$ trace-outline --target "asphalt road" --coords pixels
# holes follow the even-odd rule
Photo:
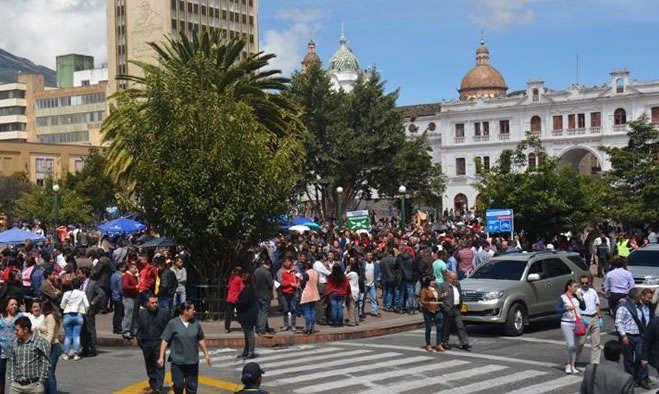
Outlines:
[[[557,319],[548,319],[531,325],[522,337],[506,337],[495,327],[472,326],[468,328],[473,348],[471,353],[456,349],[443,353],[425,352],[423,329],[392,335],[352,341],[333,342],[284,348],[257,349],[261,356],[257,360],[266,372],[263,387],[277,393],[312,393],[319,392],[362,393],[396,393],[408,391],[415,393],[502,393],[511,394],[563,393],[570,394],[578,392],[582,376],[565,375],[563,368],[566,351]],[[60,391],[70,393],[111,393],[146,379],[140,349],[128,348],[104,348],[98,357],[77,361],[60,361],[57,373]],[[212,349],[213,368],[202,365],[200,375],[229,382],[239,383],[242,362],[235,360],[236,349]],[[229,392],[207,385],[200,385],[200,392]],[[581,358],[580,367],[585,367],[591,349],[587,348]],[[606,317],[604,331],[613,331],[613,322]],[[616,337],[605,333],[601,343]],[[453,345],[458,340],[452,335]],[[656,370],[650,373],[656,379]],[[656,385],[651,392],[657,391]]]

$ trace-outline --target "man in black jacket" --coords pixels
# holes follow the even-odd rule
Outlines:
[[[441,283],[438,287],[438,292],[448,294],[441,302],[440,307],[442,314],[442,346],[449,351],[449,338],[452,327],[455,326],[461,345],[462,350],[470,351],[471,347],[461,316],[461,308],[463,304],[463,297],[460,284],[457,278],[457,272],[450,271],[447,275],[447,280]]]
[[[265,260],[262,265],[262,266],[255,270],[254,274],[255,288],[258,307],[258,316],[256,328],[256,333],[259,335],[264,335],[268,334],[267,326],[270,304],[273,297],[273,291],[274,283],[271,271],[272,264],[269,260]]]
[[[91,271],[91,279],[93,279],[104,292],[106,296],[105,300],[106,300],[105,304],[100,306],[101,313],[108,313],[108,306],[107,301],[111,299],[110,278],[114,270],[112,262],[105,251],[101,248],[96,250],[95,255],[98,260],[96,264]]]
[[[399,298],[400,292],[399,288],[400,284],[395,272],[397,268],[396,263],[396,258],[392,255],[390,247],[386,247],[383,253],[384,257],[380,260],[381,278],[383,289],[383,298],[384,310],[390,312],[395,308],[398,309]]]
[[[137,340],[138,344],[142,350],[146,369],[150,387],[154,394],[159,393],[162,389],[164,377],[164,368],[159,367],[157,363],[161,342],[161,336],[167,325],[170,318],[169,311],[159,307],[159,300],[157,296],[153,295],[149,295],[147,301],[147,308],[142,308],[139,313],[137,328]]]
[[[402,253],[398,256],[397,261],[402,273],[402,282],[400,286],[400,293],[399,310],[404,314],[406,301],[407,301],[407,311],[411,314],[416,313],[415,304],[415,287],[418,279],[417,274],[417,263],[415,258],[411,255],[409,251],[404,249]]]
[[[176,278],[176,274],[170,269],[165,260],[164,257],[161,256],[155,259],[158,267],[160,282],[158,289],[158,297],[159,307],[168,310],[171,316],[173,313],[173,300],[178,286],[178,282]]]
[[[84,324],[81,337],[82,347],[82,355],[93,357],[97,355],[97,338],[95,326],[95,316],[107,302],[105,292],[101,286],[94,280],[90,278],[90,272],[89,268],[84,267],[79,269],[77,274],[78,279],[81,283],[81,289],[86,295],[90,305],[87,313],[83,315],[84,320]]]

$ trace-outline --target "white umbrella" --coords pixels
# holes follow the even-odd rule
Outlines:
[[[294,225],[296,226],[291,226],[289,229],[289,231],[294,231],[299,233],[303,233],[311,230],[308,226],[300,225]]]

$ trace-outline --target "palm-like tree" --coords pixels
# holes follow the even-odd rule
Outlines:
[[[236,39],[228,40],[216,30],[189,37],[182,33],[178,40],[167,36],[164,43],[149,43],[159,56],[158,64],[131,61],[143,70],[145,76],[125,75],[118,75],[117,80],[127,81],[130,87],[120,91],[109,98],[120,104],[124,102],[142,103],[136,106],[137,111],[145,110],[148,99],[147,87],[149,75],[163,73],[175,76],[192,73],[200,91],[208,91],[213,90],[223,94],[228,94],[234,99],[245,103],[251,107],[257,119],[266,129],[278,136],[286,135],[304,130],[299,117],[300,109],[289,98],[277,93],[287,88],[288,79],[279,77],[281,70],[263,70],[276,55],[261,52],[240,58],[246,43],[242,40]],[[123,185],[132,191],[135,187],[134,162],[130,146],[122,137],[122,131],[130,128],[131,124],[124,117],[116,116],[112,110],[102,127],[104,142],[109,142],[106,171],[114,181]]]

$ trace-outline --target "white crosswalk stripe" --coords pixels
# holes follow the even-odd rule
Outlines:
[[[447,374],[435,375],[431,377],[420,379],[416,379],[409,381],[405,381],[372,389],[367,391],[360,391],[361,394],[377,394],[382,393],[384,388],[388,392],[395,392],[397,393],[420,388],[436,386],[442,384],[453,381],[467,379],[476,376],[482,375],[507,369],[507,366],[493,365],[487,365],[457,372]],[[458,365],[453,361],[448,363],[450,367]]]
[[[340,351],[340,348],[332,347],[327,347],[329,348],[306,350],[308,351],[288,352],[281,351],[266,353],[264,357],[259,357],[257,361],[261,364],[264,362],[284,359],[295,358],[304,360],[307,355],[314,355]],[[217,364],[216,367],[221,368],[225,367],[232,368],[244,361],[241,359],[237,359],[237,353],[231,356],[212,358],[212,362],[219,361],[232,360],[234,361],[222,364]],[[363,350],[363,352],[368,352],[371,350]]]
[[[566,376],[560,378],[540,383],[522,388],[514,391],[508,392],[508,394],[540,394],[549,392],[566,387],[571,385],[576,384],[581,382],[583,378],[580,376]]]
[[[343,358],[345,361],[347,357],[363,354],[372,353],[372,350],[352,350],[354,351],[338,352],[334,353],[302,358],[298,356],[298,359],[288,360],[281,360],[276,362],[268,363],[269,362],[263,363],[261,362],[265,359],[260,359],[259,362],[260,366],[265,369],[266,368],[270,369],[275,368],[282,366],[292,365],[297,364],[304,364],[317,361],[328,360],[338,358]]]
[[[374,360],[383,359],[400,356],[400,353],[387,352],[367,356],[352,358],[349,360],[342,359],[328,362],[282,369],[279,369],[271,372],[267,372],[269,376],[277,376],[292,373],[298,374],[295,378],[283,379],[287,382],[292,382],[309,380],[314,379],[313,375],[322,374],[327,374],[327,376],[340,375],[350,371],[362,368],[369,369],[375,365],[368,362]],[[307,375],[299,374],[303,371],[320,369],[346,365],[349,363],[358,363],[353,369],[349,368],[345,369],[338,369]],[[428,357],[415,357],[415,362],[431,359]],[[392,361],[391,365],[387,364],[386,366],[393,366],[402,360],[397,359]]]
[[[486,390],[492,388],[515,383],[521,381],[548,374],[546,372],[529,370],[527,371],[519,372],[514,374],[503,376],[466,385],[454,387],[450,389],[440,391],[435,394],[466,394]]]
[[[432,360],[432,357],[418,356],[416,357],[412,357],[373,363],[364,363],[345,368],[330,370],[303,375],[297,375],[292,377],[280,379],[272,383],[273,386],[296,383],[325,378],[333,376],[349,374],[380,368],[396,367],[414,363]],[[399,356],[399,354],[385,354],[380,355],[385,357],[378,357],[381,358],[389,358],[393,356]],[[286,373],[298,371],[295,367]],[[342,364],[336,364],[339,365],[346,365],[345,359]]]
[[[275,354],[284,356],[284,354],[288,355],[292,352],[306,350],[312,350],[316,348],[311,345],[302,345],[300,346],[281,349],[259,349],[260,355],[273,355]],[[218,361],[236,360],[237,354],[236,349],[228,349],[235,354],[231,355],[221,356],[215,357],[211,357],[211,359],[214,363]],[[321,349],[313,350],[317,353],[321,351]],[[334,351],[338,350],[338,348],[330,348]],[[264,359],[265,357],[261,358]]]

